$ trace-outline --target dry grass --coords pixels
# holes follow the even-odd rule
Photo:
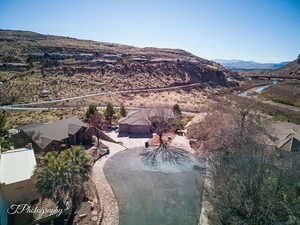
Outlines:
[[[95,104],[99,106],[105,106],[109,101],[115,106],[119,106],[123,104],[127,107],[152,107],[153,103],[158,104],[167,104],[171,106],[178,103],[183,111],[200,111],[210,105],[213,101],[206,97],[203,92],[196,89],[193,89],[188,91],[184,90],[169,91],[153,93],[144,93],[120,95],[100,96],[80,100],[76,100],[55,105],[57,107],[65,106],[66,108],[40,111],[26,111],[10,112],[8,115],[8,126],[9,128],[33,122],[40,122],[44,123],[71,117],[77,117],[81,119],[85,119],[85,113],[89,104]],[[192,118],[184,118],[186,119],[185,124]],[[116,110],[117,114],[116,121],[118,118],[118,110]],[[103,111],[104,109],[99,110]]]
[[[104,106],[109,102],[116,106],[123,104],[128,107],[149,107],[154,105],[152,104],[167,104],[172,106],[175,104],[179,104],[182,110],[189,111],[199,111],[200,108],[212,101],[206,95],[205,91],[200,91],[196,89],[189,90],[182,90],[157,92],[141,93],[128,94],[116,95],[112,95],[98,96],[85,99],[71,101],[63,104],[63,105],[78,106],[86,106],[90,104],[95,104],[100,106]]]
[[[15,127],[19,125],[27,124],[33,122],[38,122],[45,123],[54,121],[58,120],[75,116],[81,119],[84,119],[85,112],[85,108],[68,108],[66,109],[57,109],[53,110],[37,111],[28,111],[12,112],[8,113],[8,116],[7,127],[11,128]]]
[[[262,94],[262,96],[270,100],[281,103],[291,105],[298,107],[300,107],[300,82],[298,81],[289,82],[285,82],[272,86],[269,88],[264,90]]]

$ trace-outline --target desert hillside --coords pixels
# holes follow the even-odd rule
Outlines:
[[[99,91],[156,87],[164,87],[199,82],[203,83],[205,87],[223,87],[236,85],[235,79],[238,78],[236,74],[216,63],[196,56],[186,51],[177,49],[139,48],[131,46],[93,41],[50,35],[44,35],[27,31],[0,30],[0,61],[1,103],[6,104],[27,101],[36,101],[42,98],[52,99],[79,95]]]
[[[294,76],[298,75],[299,77],[300,73],[300,54],[297,59],[291,62],[283,67],[276,70],[274,71],[280,74],[286,75],[290,75]]]

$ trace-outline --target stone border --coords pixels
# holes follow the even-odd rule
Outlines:
[[[120,149],[121,150],[110,150],[110,154],[103,157],[96,161],[92,169],[92,171],[91,178],[95,185],[96,185],[96,189],[98,193],[99,198],[102,209],[102,214],[100,224],[107,225],[118,225],[119,223],[119,208],[117,200],[114,194],[110,185],[107,180],[103,170],[104,165],[107,159],[108,159],[118,152],[128,149],[121,145],[118,145]],[[117,144],[113,144],[116,145],[117,147]]]

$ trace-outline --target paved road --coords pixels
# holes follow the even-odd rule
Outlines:
[[[47,104],[63,102],[73,100],[86,98],[104,95],[126,94],[133,93],[147,92],[160,91],[164,91],[192,87],[196,87],[202,85],[201,83],[193,83],[195,84],[190,84],[177,86],[171,87],[156,88],[142,89],[125,90],[117,91],[111,91],[99,92],[91,94],[84,95],[59,99],[46,101],[42,101],[26,103],[21,103],[12,105],[4,106],[0,106],[0,109],[12,110],[21,108],[19,107],[22,106],[29,106]],[[39,108],[39,110],[50,109],[48,108]],[[25,107],[29,110],[33,109],[29,107]]]

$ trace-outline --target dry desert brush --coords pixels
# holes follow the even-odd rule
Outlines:
[[[298,178],[300,175],[300,162],[298,154],[291,154],[266,145],[263,138],[264,134],[264,130],[249,111],[243,109],[236,115],[240,115],[235,120],[235,126],[223,133],[222,138],[225,139],[224,144],[219,150],[210,155],[208,162],[208,168],[206,187],[206,197],[212,208],[209,214],[210,224],[217,225],[229,225],[234,224],[249,225],[290,224],[300,224],[300,183]]]

